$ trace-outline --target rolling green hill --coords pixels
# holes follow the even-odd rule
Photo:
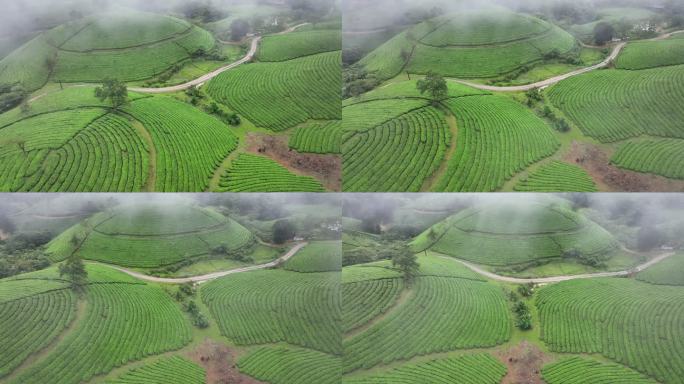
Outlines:
[[[463,78],[491,78],[506,74],[541,61],[548,55],[576,55],[579,46],[571,35],[559,28],[542,20],[527,15],[519,14],[497,8],[489,11],[465,12],[453,15],[441,16],[421,23],[396,36],[363,58],[359,63],[370,72],[376,73],[378,77],[385,79],[393,77],[403,71],[419,74],[423,74],[432,71],[445,76]]]
[[[52,260],[57,261],[63,260],[76,251],[82,258],[129,267],[151,268],[173,264],[199,256],[208,255],[212,249],[225,244],[229,250],[236,250],[251,245],[255,238],[248,230],[238,223],[209,209],[180,204],[181,205],[148,205],[142,206],[132,205],[119,208],[111,212],[99,213],[68,230],[48,244],[47,250]]]
[[[437,224],[416,238],[411,245],[417,250],[429,249],[451,256],[480,264],[499,266],[507,266],[554,259],[559,260],[570,252],[577,253],[582,257],[605,259],[610,257],[610,252],[616,249],[617,243],[613,236],[597,224],[559,204],[549,202],[545,203],[508,204],[504,203],[487,205],[465,210]]]
[[[151,78],[166,71],[171,67],[189,59],[198,50],[210,51],[216,43],[210,33],[183,20],[155,14],[122,9],[116,12],[99,14],[58,27],[42,34],[0,61],[0,83],[22,83],[27,90],[39,89],[49,80],[64,82],[98,82],[109,76],[124,81],[137,81]]]

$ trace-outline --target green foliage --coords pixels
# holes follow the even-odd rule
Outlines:
[[[502,343],[510,337],[510,319],[506,301],[498,288],[487,283],[457,278],[425,276],[416,278],[412,288],[413,292],[407,301],[365,331],[345,340],[344,345],[345,351],[343,371],[348,372],[406,359],[419,355],[453,350],[494,346]],[[453,315],[459,313],[469,316]],[[411,330],[406,332],[409,324]]]
[[[394,278],[387,278],[388,269],[380,267],[359,267],[352,269],[359,273],[364,273],[355,278],[363,280],[347,282],[343,280],[342,291],[342,324],[344,332],[348,332],[362,326],[391,308],[395,303],[404,287],[404,280],[397,277],[397,273],[389,274]]]
[[[176,356],[162,358],[154,362],[130,370],[122,375],[117,379],[104,382],[107,384],[202,384],[206,382],[206,374],[203,368],[192,362],[184,358]]]
[[[293,239],[296,235],[297,228],[293,223],[288,220],[283,219],[276,221],[273,225],[272,231],[273,235],[273,242],[276,244],[283,244],[288,241]]]
[[[385,372],[344,380],[344,384],[369,384],[402,383],[441,384],[447,383],[472,384],[493,384],[500,383],[507,371],[506,367],[489,353],[479,353],[439,359],[419,363],[407,364]]]
[[[60,277],[66,276],[70,282],[72,290],[79,292],[81,292],[87,280],[87,272],[84,264],[80,256],[75,253],[68,257],[66,261],[58,267]]]
[[[312,30],[310,31],[295,32],[281,35],[268,36],[264,37],[257,57],[261,61],[267,62],[284,61],[306,56],[327,52],[342,50],[342,38],[340,30]]]
[[[620,146],[611,159],[611,163],[623,168],[641,172],[651,173],[674,179],[684,179],[684,140],[680,139],[654,138],[638,139],[629,141]]]
[[[514,187],[515,191],[534,192],[597,192],[596,184],[585,170],[577,166],[554,160],[548,164],[542,166],[525,178],[521,179]]]
[[[299,272],[318,272],[341,271],[341,263],[342,245],[340,241],[318,241],[310,243],[299,251],[283,265],[283,269]],[[276,231],[274,227],[274,237]]]
[[[684,265],[684,256],[680,253],[660,262],[637,274],[637,279],[643,281],[653,284],[664,285],[671,285],[684,286]]]
[[[262,381],[274,384],[306,383],[327,384],[339,384],[341,379],[340,368],[340,358],[332,355],[312,350],[290,347],[277,347],[263,347],[241,358],[237,364],[240,371]]]
[[[416,88],[420,91],[421,95],[428,92],[433,102],[442,100],[448,96],[448,90],[446,82],[443,77],[431,71],[426,74],[425,78],[421,79],[416,82]]]
[[[546,383],[553,384],[572,384],[595,383],[634,384],[655,384],[655,381],[637,372],[620,365],[611,363],[602,363],[592,359],[579,357],[570,357],[557,362],[544,366],[542,370],[542,376]]]
[[[420,266],[414,253],[406,246],[402,246],[397,249],[392,250],[392,255],[391,259],[393,267],[397,268],[402,273],[404,280],[408,283],[412,282],[418,273]]]
[[[595,71],[565,80],[547,90],[548,99],[581,129],[584,134],[605,142],[614,142],[644,135],[675,138],[684,138],[684,133],[679,123],[684,120],[684,73],[682,65],[637,71],[611,70]]]
[[[21,85],[0,84],[0,114],[12,109],[16,107],[21,104],[23,109],[29,107],[28,103],[25,101],[26,97],[26,93]]]
[[[331,120],[340,119],[340,94],[341,84],[339,51],[313,55],[283,62],[257,63],[241,66],[233,70],[225,72],[208,83],[205,89],[214,99],[226,105],[256,125],[276,131],[281,131],[311,119],[322,120]]]
[[[324,189],[320,182],[312,177],[304,176],[299,176],[291,172],[286,168],[269,158],[251,154],[241,153],[231,164],[221,179],[220,186],[222,191],[229,192],[323,192]]]
[[[684,376],[684,347],[680,342],[684,336],[681,324],[683,307],[675,304],[684,301],[684,289],[677,287],[656,286],[628,279],[602,279],[577,280],[550,285],[537,292],[537,301],[542,329],[542,338],[552,351],[567,353],[597,353],[649,375],[661,383],[681,383]]]
[[[594,43],[597,45],[603,45],[608,42],[609,42],[613,39],[615,32],[614,27],[610,24],[606,22],[600,22],[595,25],[594,30]]]
[[[337,319],[341,318],[339,298],[339,272],[317,273],[299,273],[280,270],[265,270],[238,274],[213,281],[202,287],[201,294],[203,302],[208,306],[222,334],[238,345],[249,345],[280,342],[284,342],[333,354],[342,354],[340,325]]]
[[[123,83],[116,79],[106,78],[102,86],[95,88],[95,95],[99,100],[103,102],[108,99],[111,101],[112,107],[115,111],[128,103],[128,95],[127,86]]]

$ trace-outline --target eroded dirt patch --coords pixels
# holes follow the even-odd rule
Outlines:
[[[613,191],[636,192],[680,192],[684,191],[684,182],[655,175],[646,174],[622,169],[610,164],[610,155],[597,146],[591,144],[585,143],[574,142],[570,150],[564,155],[564,160],[570,163],[575,164],[585,169],[599,186],[600,190]]]
[[[194,349],[188,352],[187,356],[201,366],[206,370],[208,384],[260,384],[262,382],[240,373],[237,368],[235,360],[235,354],[230,348],[223,344],[207,338],[205,341]]]
[[[550,357],[546,355],[536,346],[526,341],[524,341],[519,344],[510,348],[499,351],[493,354],[508,368],[507,374],[502,380],[501,384],[545,384],[541,377],[541,368],[546,364],[552,361]]]
[[[328,189],[334,191],[341,191],[341,157],[337,155],[323,155],[302,153],[292,150],[288,147],[288,136],[276,136],[253,133],[249,133],[246,138],[247,147],[247,151],[253,153],[266,156],[274,160],[296,174],[311,176],[317,179]]]

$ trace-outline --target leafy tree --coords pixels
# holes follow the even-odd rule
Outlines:
[[[276,244],[282,244],[289,240],[293,239],[296,234],[296,228],[294,224],[287,220],[277,220],[273,225],[273,242]]]
[[[236,41],[240,40],[248,34],[250,30],[250,26],[248,21],[244,19],[240,18],[235,20],[231,23],[231,40]]]
[[[525,313],[518,316],[516,322],[516,326],[522,330],[528,330],[532,329],[532,321],[531,314],[528,312]]]
[[[116,79],[107,78],[104,81],[102,86],[95,89],[95,96],[101,101],[110,100],[114,110],[117,110],[128,103],[128,95],[127,86],[123,83]]]
[[[71,286],[73,290],[78,292],[82,291],[87,281],[87,272],[84,264],[80,256],[78,256],[75,252],[62,264],[58,266],[60,277],[67,276],[71,282]]]
[[[517,288],[519,294],[524,297],[531,297],[534,291],[534,285],[533,283],[529,283],[527,284],[518,286],[518,290]]]
[[[428,237],[431,241],[435,241],[436,240],[438,236],[434,228],[430,228],[429,232],[428,233]]]
[[[393,267],[397,267],[402,273],[404,278],[408,283],[412,282],[415,277],[418,273],[420,265],[417,261],[416,255],[406,246],[393,250],[391,259]]]
[[[599,22],[594,29],[594,40],[597,45],[602,45],[612,40],[615,34],[614,27],[610,24],[606,22]]]
[[[424,79],[418,80],[417,84],[417,88],[421,94],[429,93],[431,97],[434,105],[448,96],[448,88],[445,79],[441,76],[431,71],[430,70]]]

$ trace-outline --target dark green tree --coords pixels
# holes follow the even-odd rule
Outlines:
[[[71,289],[81,293],[87,281],[87,277],[88,275],[81,257],[74,252],[65,262],[58,266],[60,277],[67,276],[71,283]]]
[[[296,228],[294,224],[287,220],[277,220],[273,225],[273,242],[276,244],[282,244],[294,238],[296,234]]]
[[[448,94],[448,88],[445,79],[441,76],[431,71],[426,75],[426,77],[417,81],[417,88],[421,94],[429,93],[432,100],[433,104],[435,104],[442,100],[446,98]]]
[[[101,101],[110,100],[114,110],[117,110],[128,103],[128,95],[127,86],[123,83],[116,79],[107,78],[104,81],[102,86],[95,89],[95,96]]]
[[[397,268],[401,271],[406,282],[410,283],[417,275],[419,271],[420,266],[417,260],[417,256],[412,252],[408,246],[402,246],[402,247],[395,249],[392,254],[392,263],[393,267]]]

